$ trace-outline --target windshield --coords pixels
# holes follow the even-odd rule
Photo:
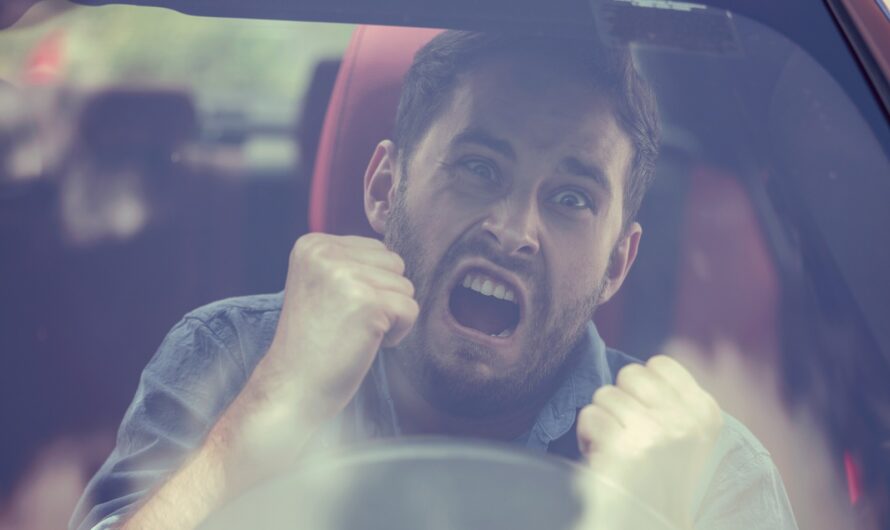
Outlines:
[[[85,488],[98,470],[131,465],[125,452],[162,455],[144,489],[152,490],[206,434],[281,331],[243,308],[268,301],[252,295],[293,289],[300,237],[312,231],[381,239],[403,259],[420,312],[399,346],[387,344],[398,324],[380,342],[381,360],[370,361],[334,425],[379,398],[390,425],[373,424],[371,439],[410,433],[449,434],[438,414],[404,404],[414,377],[433,390],[421,394],[431,410],[474,421],[531,410],[528,426],[475,436],[530,448],[550,430],[573,440],[577,421],[558,422],[588,405],[565,398],[584,372],[575,352],[592,332],[606,344],[603,363],[617,363],[614,350],[643,361],[665,354],[678,361],[728,416],[752,432],[778,482],[769,498],[787,501],[800,528],[877,528],[888,521],[888,312],[884,272],[890,250],[879,242],[888,218],[890,127],[861,69],[822,4],[794,22],[747,5],[725,10],[686,2],[591,1],[587,36],[609,49],[628,50],[640,80],[596,81],[595,98],[582,95],[572,53],[558,49],[527,63],[502,57],[538,57],[514,43],[455,67],[455,80],[438,100],[435,75],[418,81],[416,100],[398,96],[412,56],[439,31],[345,24],[193,16],[162,8],[121,5],[89,7],[54,1],[39,2],[0,35],[0,283],[2,417],[9,428],[0,468],[0,528],[63,528]],[[186,313],[215,301],[244,296],[225,306],[225,325],[203,340],[224,345],[231,367],[200,365],[213,377],[154,382],[152,368],[187,325],[211,313]],[[191,411],[168,447],[127,431],[152,385],[168,388]],[[697,528],[719,523],[719,511],[741,510],[767,486],[737,487],[733,502],[721,508],[719,477],[745,477],[714,464],[712,483],[693,495]],[[113,499],[85,500],[77,510],[85,520],[126,510]],[[649,172],[653,177],[644,195],[621,176]],[[470,362],[412,353],[453,348]],[[394,217],[376,217],[390,193],[374,194],[392,185]],[[647,135],[659,145],[646,163]],[[489,241],[514,251],[500,258]],[[465,474],[487,465],[462,463]],[[644,91],[654,97],[649,117]]]

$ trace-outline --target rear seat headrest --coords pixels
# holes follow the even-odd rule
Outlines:
[[[197,131],[197,118],[193,102],[187,91],[172,89],[113,88],[97,92],[88,97],[81,112],[78,126],[82,144],[90,151],[99,152],[109,149],[120,148],[131,150],[171,149],[194,137]]]

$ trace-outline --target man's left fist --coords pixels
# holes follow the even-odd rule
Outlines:
[[[720,407],[681,364],[668,356],[654,356],[644,365],[635,364],[627,366],[619,372],[615,385],[605,385],[595,392],[592,403],[580,412],[577,429],[579,445],[594,471],[601,477],[618,485],[662,515],[679,528],[692,528],[692,502],[703,468],[709,457],[723,423]]]

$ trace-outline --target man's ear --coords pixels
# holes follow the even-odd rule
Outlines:
[[[605,284],[598,303],[604,303],[613,297],[619,290],[631,268],[636,258],[639,244],[643,230],[638,222],[633,222],[627,229],[616,244],[611,254],[605,277]]]
[[[395,199],[395,194],[398,188],[397,159],[397,150],[394,143],[389,140],[383,140],[377,145],[364,175],[364,205],[366,216],[372,228],[379,234],[384,234],[388,217]]]

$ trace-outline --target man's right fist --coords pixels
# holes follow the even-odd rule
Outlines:
[[[405,265],[401,257],[388,249],[377,239],[354,236],[340,236],[313,233],[302,236],[295,244],[290,255],[283,305],[275,336],[267,357],[282,377],[299,386],[301,394],[311,399],[323,415],[335,415],[351,400],[369,369],[379,347],[396,345],[409,333],[419,313],[419,307],[414,298],[414,285],[403,276]]]

